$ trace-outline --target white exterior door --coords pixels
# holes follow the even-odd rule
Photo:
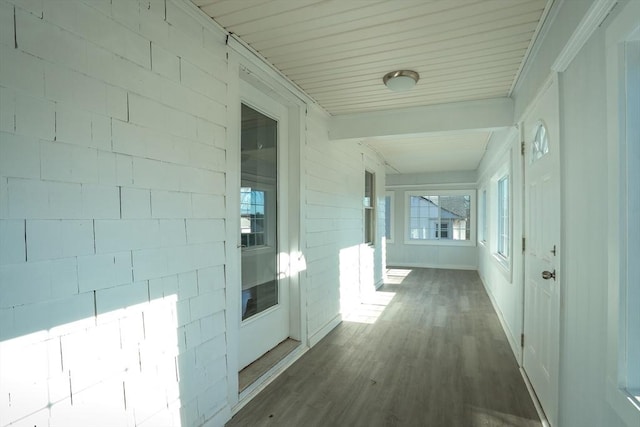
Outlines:
[[[288,224],[287,172],[288,168],[287,111],[284,106],[271,99],[248,83],[241,81],[240,90],[241,97],[240,168],[241,173],[239,214],[240,220],[241,284],[239,291],[241,295],[238,359],[238,370],[242,369],[289,337],[290,316],[289,293]]]
[[[523,366],[551,426],[557,425],[558,402],[559,333],[560,311],[560,282],[562,278],[560,270],[560,181],[558,80],[555,75],[545,85],[524,120],[523,127],[525,146],[525,277]]]

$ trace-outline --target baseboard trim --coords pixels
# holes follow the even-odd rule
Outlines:
[[[474,265],[451,265],[447,264],[443,265],[441,264],[417,263],[387,262],[387,268],[395,267],[414,268],[426,268],[441,269],[464,270],[476,270],[479,268]]]
[[[340,313],[336,316],[324,326],[319,330],[314,333],[309,337],[308,342],[309,348],[314,347],[317,343],[342,322],[342,316]]]
[[[502,313],[498,304],[489,288],[485,282],[481,275],[479,275],[484,288],[488,296],[497,315],[499,321],[504,332],[506,336],[515,358],[517,359],[518,365],[522,365],[522,349],[520,346],[519,340],[514,336],[507,323]]]

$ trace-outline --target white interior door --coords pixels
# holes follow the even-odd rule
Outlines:
[[[287,116],[285,107],[267,96],[246,82],[241,81],[240,88],[241,97],[240,168],[241,173],[239,214],[240,218],[241,286],[241,301],[238,358],[238,366],[240,370],[250,364],[289,336],[289,308],[288,257],[288,210],[287,173],[288,169],[287,152]]]
[[[555,75],[545,86],[527,115],[523,124],[525,147],[525,234],[526,238],[525,263],[524,338],[523,367],[534,389],[544,411],[551,425],[557,425],[560,309],[560,282],[562,278],[560,270],[560,182],[558,81]]]

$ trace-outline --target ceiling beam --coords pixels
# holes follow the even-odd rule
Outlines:
[[[461,102],[361,113],[338,115],[331,117],[329,124],[329,139],[335,140],[418,135],[428,133],[456,132],[478,130],[494,130],[512,126],[514,122],[514,108],[513,99],[504,97],[482,100]]]

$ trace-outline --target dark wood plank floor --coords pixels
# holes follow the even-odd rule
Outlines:
[[[541,426],[534,407],[498,319],[476,272],[448,270],[414,269],[403,279],[403,269],[397,269],[380,291],[380,297],[395,295],[373,323],[343,322],[234,416],[227,426],[428,426],[435,427],[466,426]],[[384,305],[363,306],[363,315],[352,318],[371,321]]]

